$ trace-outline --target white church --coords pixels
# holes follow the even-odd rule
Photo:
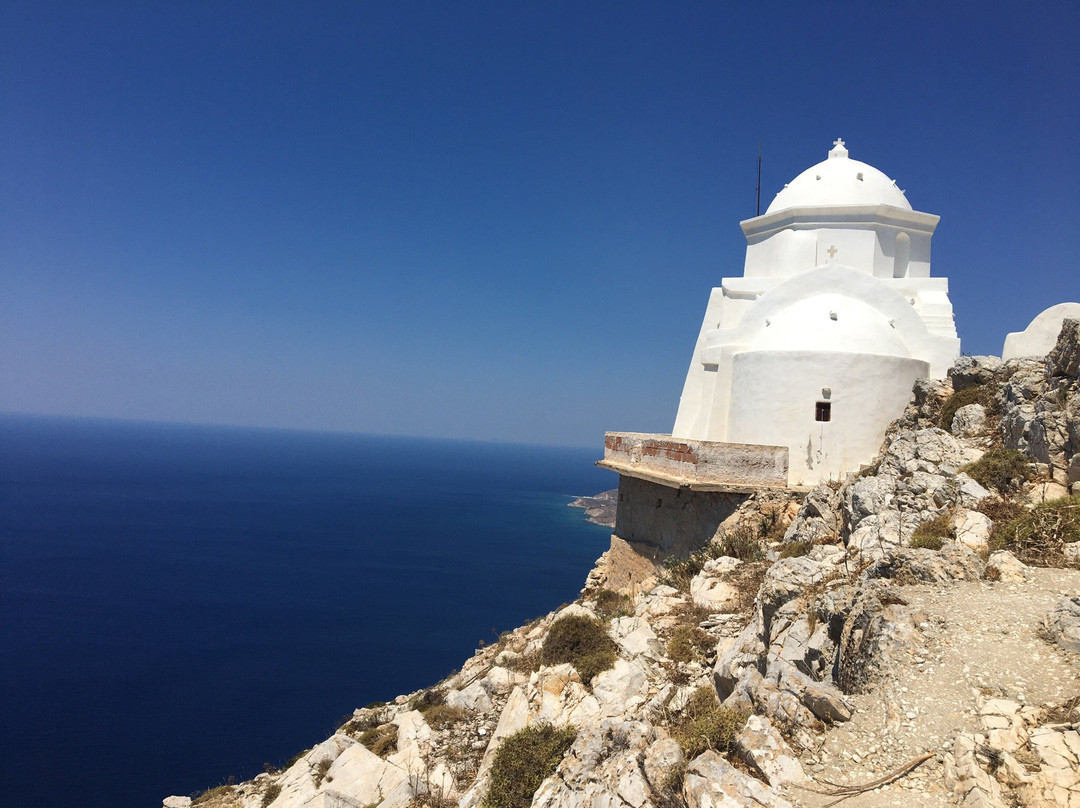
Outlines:
[[[620,511],[640,512],[628,499],[647,503],[648,510],[711,510],[694,492],[720,497],[765,487],[805,487],[858,470],[879,452],[887,425],[902,413],[917,377],[943,378],[960,351],[946,277],[931,277],[931,240],[940,217],[914,210],[895,181],[875,167],[851,158],[843,140],[836,140],[826,159],[798,175],[777,194],[765,213],[740,223],[747,245],[742,275],[725,278],[710,293],[671,434],[607,433],[603,466],[620,472]]]

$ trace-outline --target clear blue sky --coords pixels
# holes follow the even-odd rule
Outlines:
[[[669,431],[710,287],[741,271],[745,243],[737,223],[753,214],[756,151],[764,141],[763,203],[843,136],[852,154],[897,178],[915,208],[942,216],[934,241],[933,273],[948,276],[964,351],[999,354],[1003,337],[1051,304],[1080,297],[1080,6],[1077,2],[969,3],[539,3],[3,2],[0,10],[0,410],[600,446],[604,429]]]

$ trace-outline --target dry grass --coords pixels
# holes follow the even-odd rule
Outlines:
[[[1031,510],[1025,510],[1019,515],[1000,527],[996,526],[990,538],[990,551],[1008,549],[1025,563],[1040,566],[1063,566],[1065,561],[1064,552],[1065,545],[1080,541],[1080,496],[1075,495],[1042,503]]]

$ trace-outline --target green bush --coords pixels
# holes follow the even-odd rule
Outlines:
[[[940,413],[939,424],[944,431],[950,431],[956,411],[961,407],[977,403],[986,405],[986,397],[984,387],[979,384],[953,393],[945,402]]]
[[[954,531],[951,513],[946,512],[918,525],[911,538],[910,543],[911,548],[921,549],[940,550],[945,540],[950,540],[954,538]]]
[[[542,663],[549,665],[571,663],[584,681],[590,683],[597,674],[612,667],[617,657],[617,646],[600,622],[584,615],[569,615],[558,620],[551,626],[542,646],[541,655]]]
[[[987,451],[979,460],[964,466],[960,469],[985,487],[995,489],[1002,493],[1017,491],[1031,476],[1031,470],[1028,459],[1023,453],[1016,450],[997,447]]]
[[[682,748],[686,760],[690,760],[710,749],[724,755],[730,750],[738,733],[745,724],[748,717],[747,713],[724,707],[718,703],[715,689],[704,685],[692,695],[682,713],[681,720],[672,729],[672,735]]]
[[[1020,515],[1001,526],[996,525],[989,541],[991,551],[1008,549],[1025,563],[1043,566],[1054,566],[1064,563],[1064,545],[1080,541],[1080,496],[1076,495],[1039,504],[1030,511],[1026,510]]]
[[[569,726],[557,729],[547,724],[538,724],[529,726],[506,738],[499,746],[494,757],[490,773],[490,784],[481,804],[483,808],[529,808],[536,791],[544,780],[553,773],[576,737],[576,728]]]

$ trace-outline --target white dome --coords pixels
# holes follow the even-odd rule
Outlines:
[[[911,211],[912,207],[896,183],[879,170],[863,162],[850,159],[842,140],[837,139],[827,159],[801,173],[778,193],[765,213],[770,213],[794,207],[810,207],[856,205],[887,205]]]
[[[816,351],[866,354],[883,356],[910,357],[911,353],[901,337],[885,314],[860,300],[837,293],[822,293],[798,301],[772,316],[767,326],[758,333],[752,344],[752,351]]]

